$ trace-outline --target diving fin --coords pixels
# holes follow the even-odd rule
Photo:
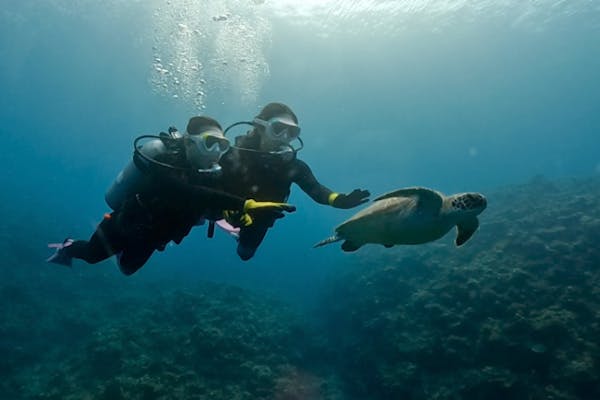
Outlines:
[[[239,238],[239,236],[240,228],[237,228],[228,223],[225,219],[221,219],[216,221],[215,222],[216,226],[228,233],[235,238]]]
[[[61,243],[49,243],[47,248],[52,248],[57,249],[53,255],[46,259],[46,262],[52,263],[69,267],[73,266],[72,265],[72,257],[66,254],[64,249],[70,246],[74,243],[74,239],[67,238]]]

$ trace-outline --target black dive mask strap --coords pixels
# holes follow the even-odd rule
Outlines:
[[[255,127],[256,126],[253,122],[249,121],[239,121],[241,122],[237,122],[230,125],[223,131],[224,136],[226,136],[228,131],[232,128],[238,126],[243,125],[247,125]]]

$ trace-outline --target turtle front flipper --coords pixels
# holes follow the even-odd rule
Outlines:
[[[362,245],[357,245],[350,241],[347,240],[343,242],[341,247],[343,251],[348,252],[352,252],[358,250],[361,246]]]
[[[457,224],[457,236],[455,242],[457,247],[462,245],[469,240],[478,228],[479,224],[477,217],[472,217],[462,221]]]

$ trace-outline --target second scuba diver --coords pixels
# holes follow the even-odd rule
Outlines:
[[[242,121],[229,126],[225,132],[238,125],[249,125],[253,127],[245,135],[236,137],[234,146],[223,156],[220,163],[223,169],[223,185],[226,192],[259,200],[286,201],[290,193],[291,184],[295,183],[316,202],[338,208],[347,209],[355,207],[368,201],[369,191],[357,189],[346,195],[334,192],[318,182],[308,165],[296,157],[297,152],[303,148],[303,142],[299,136],[300,130],[297,117],[289,107],[281,103],[270,103],[264,107],[252,121]],[[251,226],[241,226],[239,231],[237,252],[242,261],[252,258],[265,236],[269,228],[273,226],[276,216],[258,213]],[[240,225],[238,220],[242,213],[235,215],[229,214],[228,221],[233,225]],[[291,143],[299,141],[300,148],[293,148]]]
[[[133,159],[119,175],[106,194],[106,201],[113,211],[104,217],[89,241],[68,239],[61,243],[48,245],[57,251],[47,261],[58,264],[70,266],[73,258],[80,259],[92,264],[102,261],[116,254],[120,270],[127,275],[133,274],[145,264],[155,250],[163,250],[170,241],[179,244],[192,228],[207,219],[213,221],[221,219],[225,211],[237,212],[241,217],[242,225],[250,225],[256,213],[269,215],[273,218],[281,218],[283,211],[292,212],[296,208],[286,203],[259,202],[220,191],[222,180],[219,159],[229,148],[229,141],[225,138],[218,122],[208,117],[192,117],[189,122],[185,133],[181,134],[174,128],[157,136],[140,136],[135,140]]]

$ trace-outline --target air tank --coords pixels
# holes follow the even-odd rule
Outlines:
[[[147,185],[151,184],[151,178],[148,174],[148,170],[151,169],[151,162],[147,158],[153,159],[167,150],[161,139],[155,138],[137,147],[136,152],[141,153],[141,156],[136,154],[133,156],[138,158],[138,162],[148,165],[149,168],[144,171],[140,169],[133,159],[121,170],[115,180],[105,194],[105,201],[113,211],[118,211],[126,200],[137,193],[144,190]]]

